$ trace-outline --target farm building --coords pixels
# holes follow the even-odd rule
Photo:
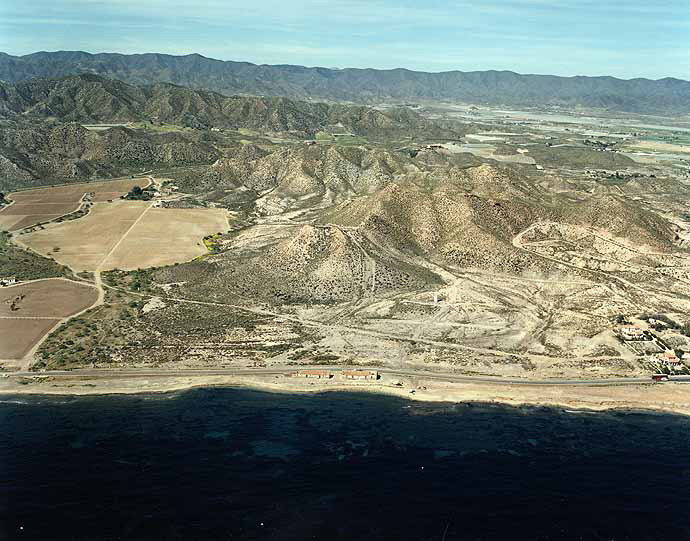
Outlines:
[[[657,355],[657,359],[671,366],[675,366],[680,365],[681,362],[679,358],[678,358],[673,350],[668,350]]]
[[[641,328],[636,325],[630,324],[619,326],[617,330],[620,336],[625,340],[640,340],[644,338],[644,334]]]
[[[327,370],[302,370],[292,373],[293,377],[297,377],[313,379],[330,379],[332,376],[331,372]]]
[[[378,380],[378,372],[371,370],[344,370],[342,373],[345,379],[356,380]]]
[[[0,286],[7,286],[16,284],[16,279],[13,275],[8,277],[0,277]]]

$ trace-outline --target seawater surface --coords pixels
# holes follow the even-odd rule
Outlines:
[[[523,539],[662,540],[690,539],[690,418],[648,413],[584,413],[545,408],[414,402],[394,397],[360,393],[278,394],[236,389],[213,388],[171,393],[91,397],[5,396],[0,399],[0,539],[37,539],[370,540],[484,540]]]

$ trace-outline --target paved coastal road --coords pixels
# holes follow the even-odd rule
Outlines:
[[[341,366],[293,366],[289,367],[207,369],[124,369],[120,370],[100,369],[79,369],[67,371],[53,371],[37,372],[25,371],[9,372],[4,375],[11,377],[21,377],[44,376],[79,379],[84,378],[133,378],[233,376],[249,376],[253,375],[268,376],[286,375],[297,370],[316,369],[337,371],[349,368]],[[592,379],[588,380],[572,379],[532,380],[490,377],[486,376],[468,376],[401,369],[401,370],[372,367],[358,367],[356,368],[376,370],[383,375],[393,377],[409,377],[436,381],[512,385],[538,385],[543,386],[558,385],[573,386],[582,385],[586,386],[599,385],[637,385],[652,382],[651,377],[639,377],[608,379]],[[690,383],[690,376],[673,376],[670,381]]]

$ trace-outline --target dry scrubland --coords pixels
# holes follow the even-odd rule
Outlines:
[[[7,198],[15,202],[0,212],[0,230],[15,231],[40,223],[45,222],[74,211],[79,207],[80,201],[85,193],[94,193],[93,201],[106,201],[110,199],[116,199],[127,192],[134,186],[149,183],[144,179],[129,179],[123,180],[108,181],[69,185],[37,189],[11,193]]]
[[[29,353],[36,343],[62,319],[73,315],[93,305],[99,296],[95,287],[63,279],[45,279],[0,289],[0,360],[19,360]]]
[[[125,270],[171,264],[192,259],[207,252],[202,240],[205,235],[227,230],[226,210],[220,209],[154,209],[148,202],[119,200],[110,202],[95,203],[88,215],[80,219],[58,224],[51,224],[43,230],[23,235],[21,241],[40,254],[53,257],[57,261],[77,271],[108,270],[118,268]]]

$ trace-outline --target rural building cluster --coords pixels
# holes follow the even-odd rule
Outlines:
[[[331,379],[338,376],[342,379],[348,380],[369,381],[375,381],[379,379],[378,371],[374,370],[368,370],[356,369],[337,371],[314,369],[306,369],[304,370],[299,370],[291,374],[291,377],[297,378],[330,380]]]
[[[690,352],[685,349],[676,349],[669,346],[664,338],[664,332],[668,336],[672,332],[667,323],[659,319],[649,317],[645,323],[637,324],[624,322],[615,328],[615,335],[639,358],[645,361],[657,370],[666,373],[687,373],[690,366]],[[648,328],[642,328],[643,324]]]
[[[8,276],[4,277],[0,277],[0,286],[8,286],[13,285],[17,283],[16,277],[14,276]]]

